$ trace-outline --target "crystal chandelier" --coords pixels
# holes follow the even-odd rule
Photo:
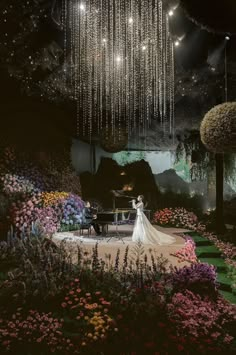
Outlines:
[[[119,140],[126,131],[127,136],[145,134],[154,122],[166,134],[173,135],[174,129],[174,57],[173,42],[169,30],[169,23],[167,10],[164,6],[164,0],[63,0],[62,22],[65,30],[64,47],[68,73],[66,85],[71,85],[74,90],[74,98],[77,104],[77,135],[85,137],[92,137],[102,132]]]

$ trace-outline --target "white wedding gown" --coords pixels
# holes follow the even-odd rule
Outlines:
[[[143,202],[139,202],[136,204],[134,200],[132,203],[133,207],[137,210],[137,214],[135,222],[134,227],[132,238],[133,243],[134,242],[140,242],[144,244],[150,244],[167,245],[172,244],[176,241],[174,237],[168,235],[156,230],[149,221],[143,211],[144,206]]]

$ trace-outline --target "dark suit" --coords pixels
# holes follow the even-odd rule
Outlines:
[[[96,220],[93,219],[93,216],[94,214],[91,208],[85,207],[84,206],[83,215],[83,223],[87,224],[91,224],[93,227],[96,233],[96,234],[100,234],[101,232],[100,233],[100,228],[97,222],[96,224]]]

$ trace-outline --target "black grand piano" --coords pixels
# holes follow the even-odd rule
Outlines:
[[[135,197],[128,195],[124,195],[124,190],[111,190],[113,197],[113,209],[109,210],[102,211],[97,213],[97,217],[96,222],[101,225],[102,229],[102,235],[110,237],[107,241],[108,241],[113,237],[120,239],[124,242],[118,228],[120,225],[129,224],[134,224],[136,216],[136,210],[132,208],[116,208],[116,198],[124,198],[135,199]],[[108,225],[115,225],[115,231],[113,234],[109,234]],[[150,219],[150,210],[144,210],[144,214],[145,213],[148,219]]]
[[[109,210],[98,212],[96,222],[101,225],[102,229],[102,235],[110,238],[107,241],[114,237],[119,239],[123,241],[121,233],[119,231],[119,226],[127,224],[131,225],[135,223],[134,222],[136,217],[136,210],[134,209],[128,209],[122,208],[124,209]],[[113,233],[109,233],[109,225],[111,225],[115,226],[115,230]],[[150,210],[146,210],[144,211],[148,218],[150,218]]]

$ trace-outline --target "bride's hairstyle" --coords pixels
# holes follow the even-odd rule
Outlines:
[[[144,205],[144,208],[146,208],[148,204],[147,200],[146,202],[144,196],[145,195],[139,195],[139,196],[141,199]]]

